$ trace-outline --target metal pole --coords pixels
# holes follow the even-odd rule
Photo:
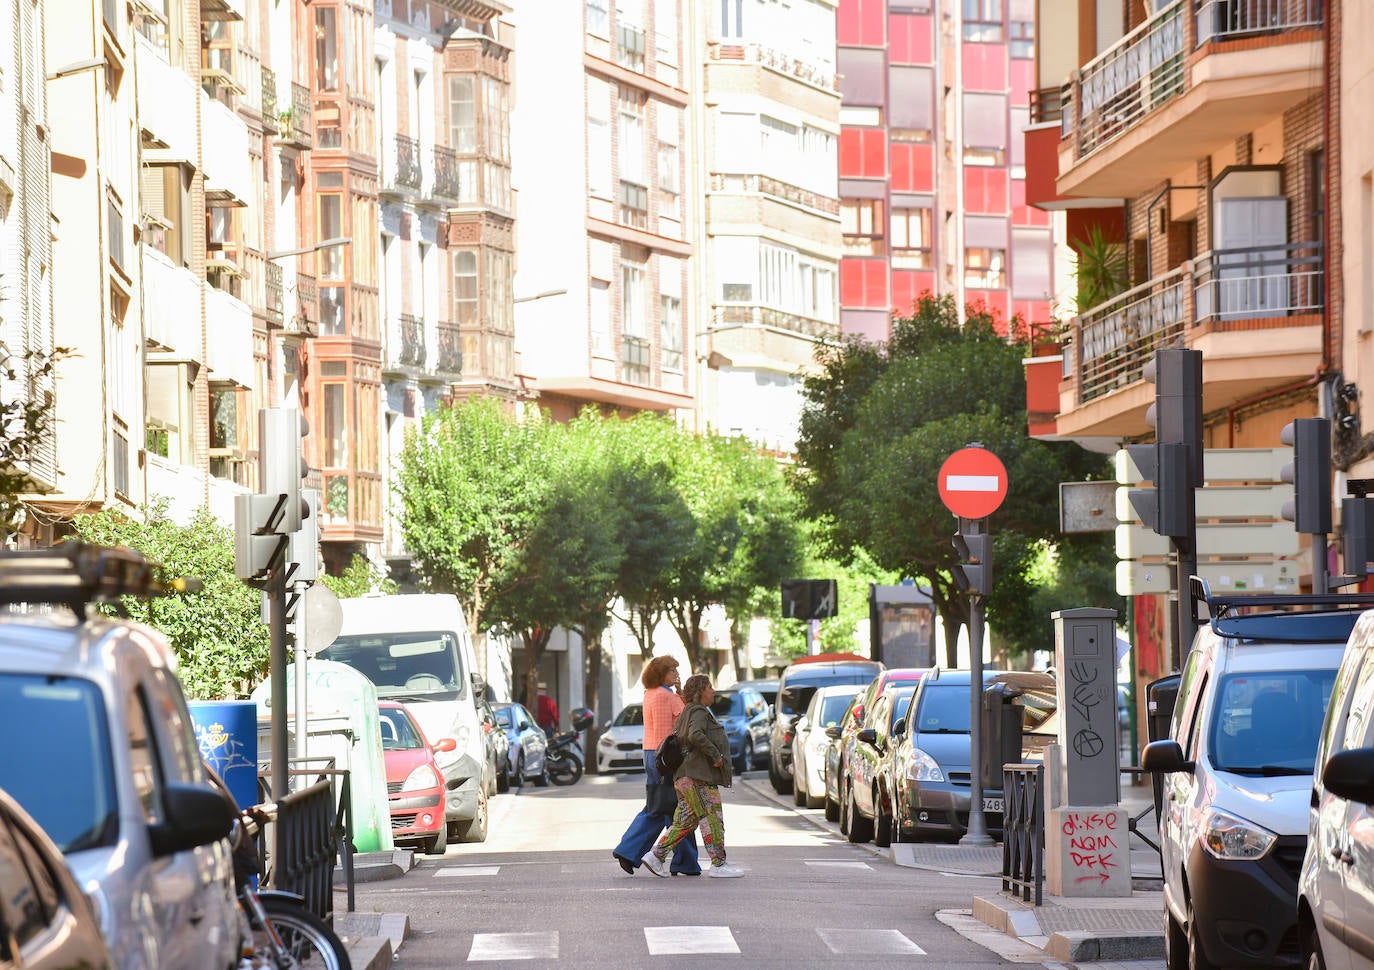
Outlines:
[[[1312,535],[1312,591],[1317,594],[1324,594],[1329,592],[1328,560],[1328,537],[1324,535]],[[1348,574],[1352,570],[1347,566],[1346,570]]]
[[[1176,581],[1177,591],[1176,616],[1175,626],[1177,630],[1174,645],[1173,670],[1178,671],[1182,669],[1183,662],[1191,648],[1197,625],[1190,593],[1190,577],[1197,572],[1197,557],[1195,551],[1188,551],[1178,548]]]
[[[280,564],[271,570],[266,584],[269,612],[271,698],[272,758],[271,778],[273,801],[278,800],[288,793],[288,788],[287,699],[286,669],[287,665],[283,568]]]
[[[982,805],[982,782],[981,775],[983,760],[981,728],[984,624],[984,610],[981,596],[970,593],[970,699],[971,781],[968,832],[960,840],[959,845],[986,846],[994,844],[988,833]]]
[[[302,761],[308,757],[307,732],[308,711],[307,690],[307,655],[306,648],[307,624],[304,597],[310,584],[305,582],[295,584],[298,597],[294,626],[294,637],[295,733],[295,757]]]

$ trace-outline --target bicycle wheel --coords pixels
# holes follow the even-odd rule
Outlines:
[[[284,945],[285,957],[280,970],[293,970],[298,967],[313,970],[352,970],[344,944],[325,922],[299,904],[287,900],[269,897],[260,899],[264,910]],[[254,929],[260,951],[270,951],[270,947],[261,928]]]

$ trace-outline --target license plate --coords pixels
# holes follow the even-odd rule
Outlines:
[[[984,796],[982,800],[984,812],[997,813],[999,814],[1004,813],[1004,799],[1000,797]]]

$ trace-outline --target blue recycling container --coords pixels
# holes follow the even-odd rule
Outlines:
[[[222,777],[241,808],[245,808],[259,803],[257,751],[258,746],[257,707],[252,700],[238,701],[192,701],[188,703],[202,757]]]

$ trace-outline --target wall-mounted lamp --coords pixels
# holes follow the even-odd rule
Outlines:
[[[555,296],[566,295],[568,291],[565,287],[557,289],[552,289],[525,296],[515,297],[512,302],[518,304]]]
[[[45,75],[47,80],[52,80],[69,76],[74,74],[108,66],[108,61],[103,57],[82,60],[71,63]]]
[[[268,253],[264,258],[269,261],[284,258],[308,254],[325,249],[351,244],[351,237],[335,237],[320,242],[311,246]]]

